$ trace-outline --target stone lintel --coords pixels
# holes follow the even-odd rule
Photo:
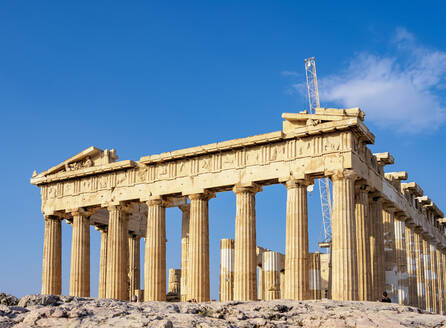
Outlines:
[[[401,183],[401,188],[404,190],[408,190],[408,191],[416,196],[423,196],[423,192],[424,193],[421,187],[414,182],[411,182],[407,183]]]
[[[430,241],[434,240],[434,237],[429,233],[423,230],[422,234],[421,232],[423,239],[425,239],[426,241]]]
[[[378,164],[382,166],[394,164],[394,157],[388,152],[384,152],[382,153],[375,153],[373,154],[376,158]]]
[[[403,171],[399,172],[393,172],[385,173],[385,178],[389,180],[390,181],[397,181],[406,180],[408,179],[408,175],[407,172]]]
[[[406,226],[410,227],[411,228],[415,228],[416,225],[413,219],[411,218],[407,218],[407,220],[405,222]]]
[[[425,207],[429,209],[433,212],[436,217],[443,217],[444,215],[444,214],[438,207],[435,203],[431,201],[429,204],[425,205]]]
[[[438,218],[437,221],[438,222],[442,224],[446,224],[446,218]]]
[[[404,212],[400,211],[396,211],[394,214],[395,219],[397,219],[397,220],[405,222],[408,218],[406,214]]]
[[[431,202],[430,198],[427,196],[419,196],[421,197],[417,197],[418,202],[422,205],[425,206],[425,205],[429,205]]]
[[[197,199],[203,199],[208,200],[216,197],[216,195],[214,192],[206,191],[206,190],[202,192],[189,194],[188,196],[190,200]]]
[[[262,187],[254,183],[250,183],[246,184],[238,184],[233,187],[233,192],[236,193],[243,192],[247,191],[255,193],[260,192],[262,191]]]

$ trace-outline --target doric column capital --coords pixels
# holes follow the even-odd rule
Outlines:
[[[262,191],[262,189],[261,187],[254,184],[249,186],[239,185],[235,185],[233,189],[233,191],[235,194],[242,193],[254,193],[254,194],[260,191]]]
[[[184,204],[186,205],[181,205],[179,206],[180,210],[184,213],[189,213],[190,211],[190,204]]]
[[[416,225],[413,219],[411,218],[407,218],[406,222],[405,222],[407,227],[412,228],[410,229],[414,229],[416,226]]]
[[[70,213],[71,216],[81,216],[88,217],[94,214],[95,210],[93,209],[89,209],[82,207],[79,208],[69,209],[66,210],[67,213]]]
[[[355,181],[359,177],[357,173],[350,169],[344,169],[342,170],[336,170],[331,177],[332,180],[334,181],[343,179],[347,179]]]
[[[383,204],[386,201],[379,192],[376,191],[374,192],[369,193],[369,198],[370,198],[375,202]]]
[[[106,225],[96,225],[95,228],[95,230],[102,232],[106,232],[104,233],[108,232],[108,226]]]
[[[188,195],[189,199],[192,200],[208,200],[212,198],[215,198],[215,193],[206,191],[202,193],[196,193]]]
[[[299,187],[305,187],[305,188],[311,184],[312,184],[312,181],[308,179],[298,179],[290,178],[289,180],[284,183],[287,189],[293,189]]]
[[[363,192],[367,192],[367,193],[371,191],[371,187],[368,185],[366,180],[362,179],[355,181],[355,191],[356,193]]]
[[[63,219],[63,218],[56,215],[44,215],[44,219],[45,221],[50,220],[62,221]]]
[[[405,222],[405,221],[409,219],[408,218],[404,212],[400,211],[396,210],[398,211],[395,211],[394,216],[396,220],[397,218],[397,220]]]
[[[146,201],[147,206],[157,206],[166,207],[166,202],[163,198],[159,197],[160,198],[153,198]]]
[[[418,234],[424,233],[423,232],[423,228],[420,226],[415,226],[414,228],[414,232]]]
[[[122,212],[127,213],[127,214],[131,212],[131,207],[132,207],[131,203],[120,203],[119,205],[117,204],[108,204],[105,206],[109,212],[112,211],[118,211]]]
[[[433,239],[433,237],[428,233],[423,231],[422,234],[423,239],[427,241],[428,242],[432,241]]]

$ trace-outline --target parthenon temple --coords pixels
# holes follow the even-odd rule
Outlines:
[[[387,152],[373,154],[366,145],[374,143],[375,137],[364,124],[365,114],[359,108],[343,109],[317,108],[314,113],[283,113],[283,130],[259,135],[142,157],[137,161],[127,160],[119,161],[115,150],[102,150],[90,147],[46,171],[32,176],[31,183],[41,188],[42,210],[45,224],[41,294],[61,294],[61,261],[62,220],[72,225],[72,238],[69,295],[90,297],[90,226],[95,226],[101,236],[99,286],[98,297],[128,300],[137,293],[145,301],[165,301],[167,293],[178,293],[180,301],[210,301],[209,232],[208,202],[221,192],[232,191],[236,197],[235,238],[221,240],[220,287],[220,300],[291,299],[295,300],[316,299],[327,297],[335,300],[376,301],[385,290],[395,302],[446,314],[445,290],[446,278],[446,243],[444,214],[415,182],[404,182],[408,177],[406,172],[384,173],[384,167],[394,163],[394,158]],[[286,219],[285,254],[263,248],[256,241],[256,194],[262,192],[262,186],[282,184],[286,193]],[[309,252],[307,189],[316,180],[327,176],[332,182],[332,236],[328,261],[322,261],[323,254]],[[166,246],[166,207],[179,207],[182,213],[181,252],[181,269],[171,271],[171,283],[167,291]],[[139,246],[142,237],[145,243],[144,276],[142,285]],[[321,292],[321,273],[325,265],[326,277],[328,293]]]

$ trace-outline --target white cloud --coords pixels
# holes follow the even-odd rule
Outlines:
[[[394,56],[380,56],[368,53],[361,53],[351,60],[347,69],[339,74],[320,79],[319,86],[321,105],[331,104],[346,108],[351,107],[360,107],[366,112],[366,121],[372,121],[383,127],[388,127],[402,132],[417,133],[438,128],[446,119],[444,103],[439,95],[442,90],[444,95],[444,84],[446,80],[446,52],[429,49],[418,44],[414,36],[405,29],[401,28],[396,30],[392,45],[396,48]],[[295,88],[302,91],[303,84],[297,84]]]
[[[281,74],[284,76],[298,76],[300,75],[296,72],[294,71],[290,71],[284,70],[286,71],[282,71]]]

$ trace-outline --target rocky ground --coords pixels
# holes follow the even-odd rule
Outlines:
[[[434,315],[415,308],[386,303],[364,302],[342,302],[329,300],[300,302],[283,300],[255,302],[212,302],[200,304],[186,303],[167,303],[157,302],[133,303],[114,300],[83,298],[63,296],[55,296],[27,295],[19,301],[11,296],[0,293],[0,328],[9,327],[171,327],[323,327],[331,328],[342,327],[384,327],[388,328],[409,327],[446,327],[446,316]]]

